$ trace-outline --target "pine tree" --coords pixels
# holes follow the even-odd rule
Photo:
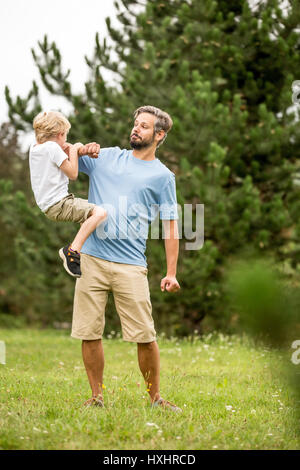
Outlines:
[[[150,268],[154,311],[161,325],[176,333],[188,333],[199,327],[204,315],[208,316],[207,325],[228,324],[228,315],[224,311],[223,283],[227,264],[246,249],[278,260],[289,259],[295,269],[300,260],[299,190],[296,183],[300,148],[299,127],[292,106],[292,82],[300,77],[299,46],[300,34],[298,29],[300,10],[296,1],[265,0],[251,7],[247,1],[206,0],[202,2],[195,0],[146,1],[143,5],[137,0],[116,1],[119,25],[114,28],[108,18],[109,43],[97,34],[93,56],[85,59],[91,73],[82,94],[74,94],[57,47],[45,37],[33,55],[45,86],[53,94],[65,96],[74,107],[71,117],[73,139],[80,140],[98,140],[102,147],[116,145],[127,147],[134,109],[143,104],[152,104],[168,111],[173,118],[174,126],[163,146],[159,149],[158,157],[176,173],[178,203],[205,204],[205,242],[202,250],[186,251],[182,239],[178,275],[182,289],[179,295],[166,297],[158,289],[164,255],[162,241],[149,240],[147,253]],[[25,128],[39,109],[38,90],[35,83],[27,98],[12,99],[7,88],[6,95],[10,110],[10,118],[17,128]],[[104,80],[105,70],[109,70],[115,80]]]

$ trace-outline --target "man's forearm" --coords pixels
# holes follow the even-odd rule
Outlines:
[[[177,264],[179,248],[179,241],[175,239],[166,239],[165,242],[166,259],[167,267],[167,275],[176,277],[177,268]]]
[[[177,264],[179,249],[178,231],[177,220],[173,221],[169,221],[164,223],[165,237],[165,249],[166,255],[167,271],[167,275],[176,277],[177,268]]]

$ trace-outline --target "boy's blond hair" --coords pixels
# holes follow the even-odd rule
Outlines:
[[[33,126],[35,133],[36,139],[38,143],[42,143],[46,142],[50,138],[52,138],[56,136],[60,133],[68,132],[71,126],[69,122],[62,113],[55,111],[51,111],[49,112],[41,112],[34,118],[33,122]]]

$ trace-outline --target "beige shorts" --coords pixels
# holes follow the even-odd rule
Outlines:
[[[79,223],[83,223],[88,217],[95,206],[95,204],[91,203],[84,199],[79,198],[75,198],[73,194],[70,194],[46,210],[45,215],[50,219],[56,221],[70,221]]]
[[[102,338],[105,324],[105,309],[109,291],[112,291],[116,309],[120,318],[122,329],[123,339],[130,342],[145,343],[155,341],[156,337],[152,315],[152,309],[147,275],[148,269],[141,266],[112,262],[82,253],[81,258],[81,266],[82,276],[76,280],[72,328],[71,336],[83,340],[94,340]]]

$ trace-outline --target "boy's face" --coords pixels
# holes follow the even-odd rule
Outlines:
[[[57,142],[62,148],[65,143],[67,138],[67,132],[62,132],[64,133],[59,133],[57,137]]]

